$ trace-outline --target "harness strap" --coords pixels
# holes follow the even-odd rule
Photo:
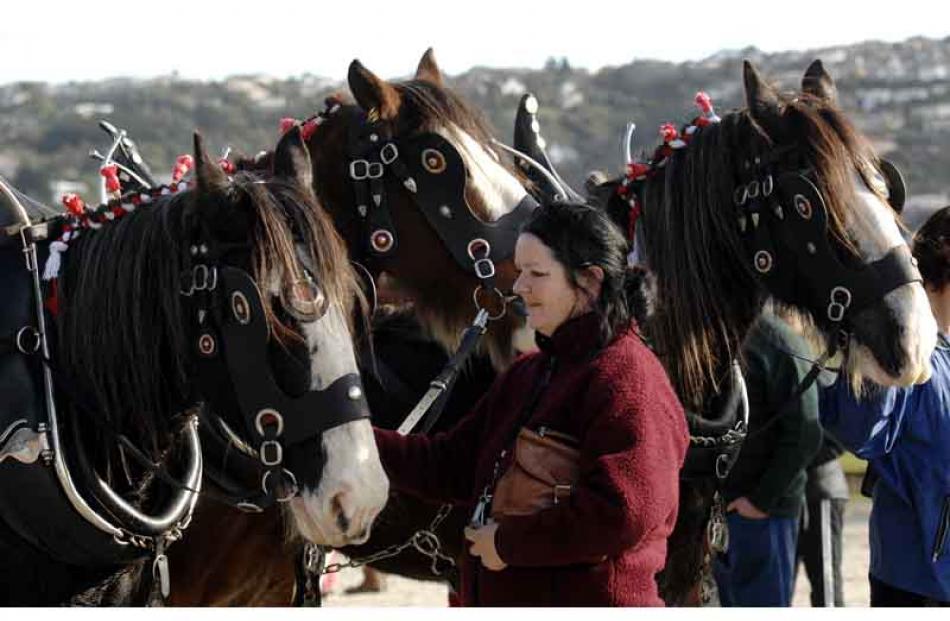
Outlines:
[[[431,430],[440,417],[447,399],[438,399],[451,389],[464,363],[473,352],[480,338],[485,332],[489,315],[488,311],[481,309],[478,313],[474,322],[464,333],[459,348],[446,364],[442,370],[430,384],[430,388],[415,407],[396,430],[401,435],[409,435],[426,413],[432,411],[421,431],[425,433]]]

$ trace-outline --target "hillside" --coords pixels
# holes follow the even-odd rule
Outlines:
[[[932,40],[917,38],[894,44],[872,42],[811,51],[765,54],[755,49],[722,52],[704,60],[677,64],[644,59],[594,72],[572,68],[567,60],[552,60],[541,70],[476,68],[450,79],[451,84],[483,110],[503,139],[509,140],[515,107],[525,89],[535,92],[543,105],[540,117],[551,155],[568,181],[578,186],[593,167],[616,172],[620,161],[619,137],[626,122],[633,119],[640,129],[635,140],[643,150],[656,144],[656,129],[663,121],[683,122],[693,115],[692,96],[699,89],[708,90],[721,111],[739,105],[741,96],[741,58],[750,58],[783,88],[795,88],[808,62],[820,57],[837,81],[842,104],[883,153],[899,165],[907,177],[910,194],[917,205],[938,204],[950,195],[950,39]],[[282,80],[261,76],[235,76],[222,81],[198,82],[169,77],[144,80],[121,79],[69,84],[18,83],[0,86],[0,172],[28,193],[49,201],[78,182],[90,199],[96,197],[97,167],[86,156],[91,145],[102,149],[105,136],[93,121],[104,117],[129,130],[158,175],[168,175],[175,156],[189,150],[191,130],[199,127],[214,145],[230,144],[248,154],[275,144],[279,117],[291,115],[303,117],[320,107],[324,95],[344,87],[335,79],[311,76]]]

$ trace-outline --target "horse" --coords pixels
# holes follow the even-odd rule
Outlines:
[[[5,604],[59,604],[149,558],[154,594],[169,595],[168,553],[187,530],[198,496],[205,495],[252,510],[279,503],[289,508],[286,529],[294,536],[330,546],[366,540],[389,489],[376,452],[352,343],[351,315],[360,298],[358,284],[338,235],[313,203],[309,157],[298,131],[286,134],[275,149],[273,177],[267,182],[240,173],[231,178],[207,155],[200,135],[195,134],[195,180],[119,197],[90,210],[75,196],[66,203],[71,213],[35,223],[17,193],[0,184],[13,216],[2,238],[3,290],[11,296],[3,304],[4,345],[0,377],[4,386],[0,441],[0,562]],[[255,456],[251,458],[201,449],[197,435],[199,417],[203,427],[214,430]],[[202,485],[202,472],[234,480],[249,474],[251,483],[215,493]],[[146,592],[120,593],[140,604]],[[103,594],[119,583],[107,581]]]

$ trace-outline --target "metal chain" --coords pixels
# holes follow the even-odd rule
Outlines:
[[[445,562],[448,567],[455,567],[456,563],[454,559],[442,553],[441,541],[434,532],[448,516],[452,509],[451,504],[443,504],[427,528],[416,531],[408,540],[400,544],[393,545],[367,556],[351,559],[344,563],[335,563],[329,564],[320,571],[320,575],[336,573],[347,568],[356,568],[385,559],[395,557],[406,549],[412,547],[432,561],[431,570],[434,575],[441,576],[444,570],[440,569],[439,565],[440,561]]]

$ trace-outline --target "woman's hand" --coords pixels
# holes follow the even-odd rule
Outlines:
[[[465,527],[464,532],[465,536],[472,544],[469,551],[472,555],[480,558],[483,566],[492,571],[500,571],[508,566],[500,557],[495,546],[495,536],[498,526],[496,522],[490,521],[484,526],[479,528]]]
[[[746,497],[739,497],[727,505],[727,512],[735,511],[741,516],[748,519],[765,519],[769,517],[767,513],[763,512],[759,509]]]

